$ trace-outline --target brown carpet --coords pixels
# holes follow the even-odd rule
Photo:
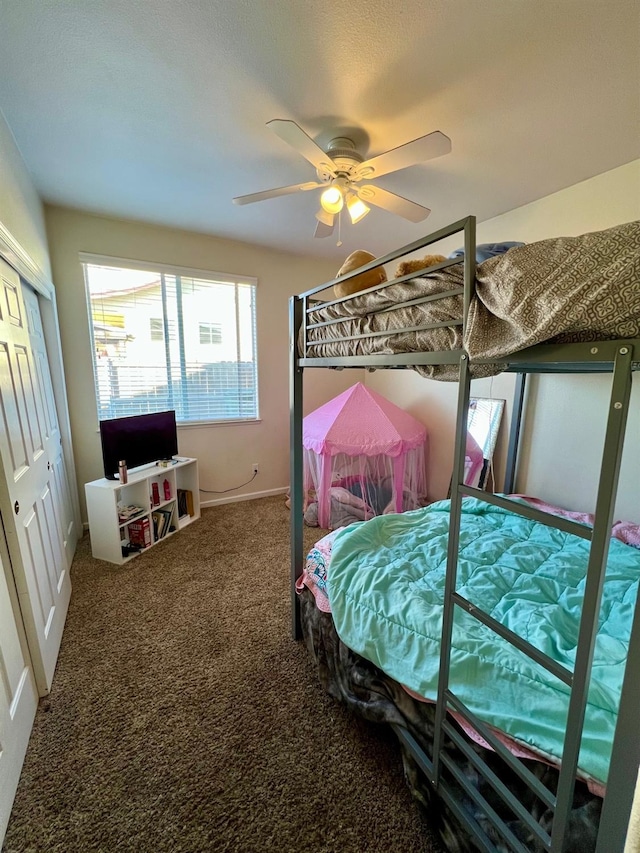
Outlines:
[[[4,846],[6,853],[116,851],[152,852],[205,851],[312,853],[431,853],[440,849],[404,782],[398,745],[390,729],[361,721],[322,692],[303,644],[290,639],[288,512],[281,496],[205,509],[200,521],[121,568],[91,558],[89,537],[80,541],[72,569],[73,595],[52,692],[39,709]],[[318,530],[305,530],[308,546],[318,537]]]

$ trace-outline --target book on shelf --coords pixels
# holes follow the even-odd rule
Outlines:
[[[181,489],[177,489],[178,515],[181,517],[188,515],[193,517],[194,513],[193,494],[191,490]]]
[[[128,536],[130,545],[134,545],[143,548],[150,546],[152,544],[151,535],[151,526],[148,517],[144,517],[130,522],[127,527]]]
[[[165,537],[170,530],[173,513],[172,509],[163,508],[152,511],[152,519],[154,527],[154,537],[156,541]]]

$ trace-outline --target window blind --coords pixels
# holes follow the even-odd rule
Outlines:
[[[82,256],[92,333],[95,385],[99,420],[173,409],[180,423],[258,419],[256,339],[256,279],[187,271],[172,267],[143,269],[137,265],[125,266],[110,260]]]

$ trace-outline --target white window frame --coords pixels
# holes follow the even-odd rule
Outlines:
[[[155,273],[202,280],[220,283],[251,285],[254,289],[253,334],[256,399],[256,417],[198,420],[176,420],[179,428],[203,425],[222,426],[237,424],[260,423],[259,378],[259,359],[257,339],[258,279],[254,277],[173,265],[81,252],[78,259],[83,266],[83,274],[85,274],[85,264],[121,268]],[[94,393],[96,393],[96,405],[98,409],[94,333],[88,284],[85,277],[85,293],[87,301],[88,323],[91,341],[94,376]]]

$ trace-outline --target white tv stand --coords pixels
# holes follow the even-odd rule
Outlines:
[[[180,530],[200,517],[199,485],[197,459],[178,457],[174,464],[163,467],[156,463],[129,472],[127,484],[104,478],[85,484],[85,489],[92,553],[95,558],[121,565]],[[150,544],[137,550],[132,549],[130,525],[146,520],[149,532]],[[139,512],[123,521],[119,516],[119,509],[126,506],[139,508]],[[155,531],[154,512],[157,519],[163,517],[166,522],[166,527],[159,536]],[[158,487],[159,503],[153,504],[153,483]],[[190,493],[189,507],[191,514],[185,511],[186,493]],[[165,479],[168,483],[169,497],[165,498],[163,486]],[[185,493],[179,507],[178,490]]]

